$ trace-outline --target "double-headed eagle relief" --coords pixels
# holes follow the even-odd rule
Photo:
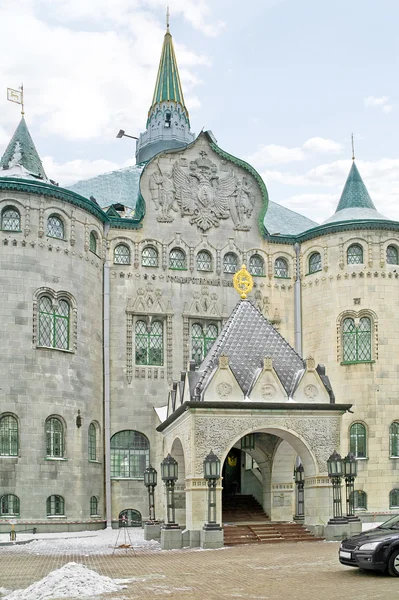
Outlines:
[[[220,220],[232,218],[237,230],[249,230],[255,200],[252,188],[252,183],[246,175],[239,179],[232,169],[224,178],[219,176],[217,165],[208,158],[206,151],[201,151],[199,157],[189,163],[189,168],[180,165],[178,160],[173,164],[172,172],[162,171],[158,161],[155,172],[150,176],[150,192],[156,209],[159,213],[157,217],[158,222],[173,222],[175,212],[180,212],[182,216],[190,216],[190,224],[194,224],[204,232],[213,227],[219,227]]]

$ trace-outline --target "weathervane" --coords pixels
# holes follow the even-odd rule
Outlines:
[[[7,100],[13,102],[17,103],[21,105],[21,114],[23,117],[25,113],[24,110],[24,99],[23,84],[21,84],[20,88],[17,90],[11,88],[7,88]]]
[[[248,294],[253,288],[253,278],[247,270],[246,265],[242,265],[241,269],[234,274],[233,280],[233,284],[235,289],[240,295],[242,299],[246,299]]]

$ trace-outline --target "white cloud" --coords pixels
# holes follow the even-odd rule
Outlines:
[[[392,111],[393,106],[387,104],[383,106],[383,112],[388,113]]]
[[[392,111],[393,106],[390,104],[388,104],[389,97],[387,96],[376,97],[374,96],[369,96],[364,99],[364,103],[365,107],[378,107],[382,108],[383,112],[388,113]]]
[[[336,153],[340,152],[343,148],[341,144],[336,142],[332,140],[319,137],[309,138],[303,145],[302,148],[307,151],[317,153]]]
[[[344,147],[340,144],[332,140],[320,137],[315,137],[307,140],[299,147],[290,148],[273,144],[260,146],[259,150],[247,158],[249,162],[258,168],[261,168],[268,165],[281,164],[286,164],[291,162],[302,161],[308,158],[313,154],[332,153],[340,152]]]
[[[135,159],[130,159],[121,164],[107,160],[86,160],[78,159],[59,164],[51,155],[43,158],[43,165],[47,175],[64,187],[66,187],[77,181],[88,179],[96,176],[100,174],[112,171],[135,164]]]

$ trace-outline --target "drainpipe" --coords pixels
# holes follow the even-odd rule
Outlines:
[[[294,312],[295,334],[295,349],[298,354],[302,357],[302,324],[301,301],[301,293],[300,270],[300,245],[298,242],[294,244],[294,248],[296,253],[296,275],[294,287]]]
[[[112,512],[111,489],[110,466],[110,271],[109,262],[107,257],[104,264],[103,275],[103,337],[104,387],[104,451],[105,473],[105,496],[106,518],[106,527],[112,527]],[[107,238],[109,229],[109,225],[105,224],[105,237]]]

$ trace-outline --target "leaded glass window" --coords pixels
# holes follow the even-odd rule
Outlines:
[[[348,248],[347,253],[347,264],[363,264],[363,247],[358,244],[353,244]]]
[[[392,508],[398,508],[399,506],[399,489],[394,489],[390,491],[389,496],[389,507]]]
[[[262,257],[258,254],[255,254],[250,257],[249,262],[249,271],[252,275],[257,276],[263,276],[264,274],[264,261]]]
[[[47,498],[47,516],[51,516],[55,515],[64,516],[65,514],[65,503],[63,497],[58,495],[52,495]]]
[[[64,434],[63,425],[59,418],[52,417],[46,420],[46,456],[54,458],[62,458],[64,455]]]
[[[0,516],[19,516],[20,512],[20,501],[17,495],[11,494],[5,494],[0,499]]]
[[[157,249],[151,246],[148,246],[143,249],[142,254],[142,266],[157,267],[158,267],[158,253]]]
[[[90,251],[94,253],[95,254],[97,254],[97,237],[95,233],[91,231],[89,241],[89,245]]]
[[[114,252],[114,264],[130,264],[130,251],[129,247],[124,244],[120,244],[115,247]]]
[[[146,436],[137,431],[131,430],[126,430],[114,434],[111,439],[111,477],[143,479],[144,470],[149,466],[149,457],[150,449],[149,442]]]
[[[64,239],[64,225],[62,220],[58,216],[52,215],[48,218],[47,225],[47,236],[59,239]]]
[[[191,330],[191,356],[197,366],[201,364],[217,337],[218,335],[218,328],[216,324],[203,325],[199,323],[193,323]]]
[[[180,270],[184,270],[187,268],[186,265],[186,256],[183,250],[182,250],[178,248],[175,248],[171,250],[169,258],[169,268],[174,269]]]
[[[353,503],[354,509],[363,510],[367,510],[367,493],[361,490],[355,490],[351,495],[353,494]]]
[[[19,211],[13,207],[7,207],[2,210],[1,216],[1,229],[8,231],[20,231],[21,227],[21,220]]]
[[[274,273],[275,277],[286,278],[288,278],[288,264],[285,258],[280,257],[275,260],[274,269]]]
[[[212,269],[212,258],[209,252],[205,250],[201,250],[197,255],[197,270],[202,271],[211,271]]]
[[[390,456],[393,457],[399,457],[399,422],[393,422],[390,426],[389,432],[389,436]]]
[[[321,257],[320,253],[316,252],[310,256],[309,261],[309,274],[317,272],[322,270],[322,264]]]
[[[0,456],[18,456],[18,421],[14,416],[10,415],[4,415],[0,420]]]
[[[89,424],[88,435],[88,450],[89,460],[94,460],[94,462],[97,458],[96,444],[97,442],[97,432],[94,423]]]
[[[141,320],[137,320],[135,327],[135,348],[136,364],[141,365],[152,365],[163,366],[163,324],[159,321],[155,321],[151,323]]]
[[[223,264],[223,269],[224,273],[230,273],[235,274],[237,270],[238,266],[238,259],[236,254],[232,253],[228,253],[224,255]]]
[[[399,263],[398,249],[395,246],[391,245],[387,247],[386,254],[386,261],[389,265],[390,264],[398,265]]]
[[[350,451],[354,454],[356,458],[365,458],[367,455],[367,444],[366,427],[361,423],[353,423],[350,428]]]
[[[354,318],[345,318],[342,327],[343,353],[343,362],[366,362],[371,361],[372,357],[371,332],[371,319],[367,317],[362,317],[357,325],[356,324]]]
[[[53,305],[52,299],[48,296],[42,296],[39,300],[39,346],[49,347],[63,349],[69,349],[70,311],[69,303],[63,299],[59,300],[57,304]]]
[[[98,514],[98,500],[96,496],[91,496],[90,501],[90,516],[97,516]]]

